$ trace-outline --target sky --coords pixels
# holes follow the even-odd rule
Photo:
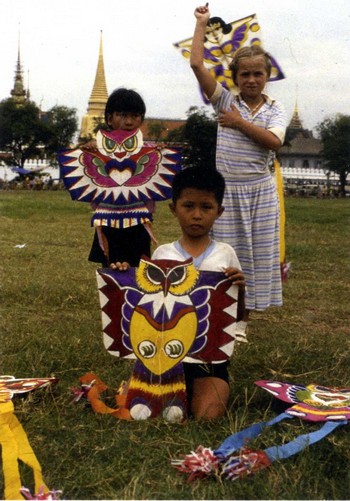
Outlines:
[[[46,0],[0,0],[0,100],[8,98],[13,87],[19,39],[24,82],[29,86],[32,99],[44,110],[60,105],[76,108],[79,120],[86,112],[96,73],[100,36],[102,29],[105,72],[108,92],[120,86],[136,89],[146,101],[147,117],[184,119],[190,106],[203,106],[196,81],[188,63],[172,45],[177,42],[192,36],[195,23],[194,10],[200,3],[190,0],[177,0],[169,2],[165,0],[59,0],[53,3]],[[286,76],[284,80],[269,83],[266,92],[283,103],[289,121],[297,104],[300,118],[305,128],[314,130],[326,118],[333,118],[337,113],[350,114],[350,0],[245,0],[241,2],[229,0],[213,0],[209,5],[212,16],[218,16],[229,22],[255,13],[261,28],[261,36],[264,48],[270,52],[278,62]]]

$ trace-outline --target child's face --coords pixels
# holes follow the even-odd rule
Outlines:
[[[181,193],[175,204],[172,203],[169,205],[172,212],[177,218],[181,227],[183,234],[191,238],[198,238],[207,235],[211,229],[214,222],[222,213],[224,209],[217,202],[213,193],[202,190],[191,188],[185,188]]]
[[[107,119],[107,123],[112,130],[133,130],[139,128],[143,122],[142,115],[138,113],[128,112],[114,112],[108,115]]]
[[[266,67],[266,62],[264,56],[245,57],[240,59],[236,78],[236,82],[241,92],[244,97],[253,98],[260,97],[268,78]]]

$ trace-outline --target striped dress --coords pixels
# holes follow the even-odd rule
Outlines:
[[[230,244],[235,250],[245,275],[246,283],[246,308],[250,310],[263,310],[270,306],[282,306],[282,291],[279,248],[279,204],[275,184],[269,170],[269,164],[274,158],[274,152],[262,147],[237,130],[218,125],[216,161],[217,168],[225,178],[226,184],[224,203],[225,211],[215,223],[213,229],[213,238]],[[285,113],[280,104],[265,95],[266,103],[252,116],[250,109],[242,99],[218,85],[211,101],[217,114],[222,109],[231,110],[231,104],[235,105],[244,119],[260,127],[270,130],[283,142],[286,125]]]

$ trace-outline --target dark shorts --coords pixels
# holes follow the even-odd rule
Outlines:
[[[121,262],[126,261],[133,267],[138,266],[142,254],[150,257],[151,247],[151,241],[150,236],[144,225],[140,224],[135,226],[120,229],[106,226],[102,226],[102,231],[108,242],[109,256],[108,261],[100,245],[96,229],[88,260],[90,261],[100,263],[103,267],[107,267],[111,263],[119,261]]]
[[[192,363],[183,363],[186,384],[187,394],[188,401],[190,402],[192,398],[193,390],[193,384],[194,380],[198,378],[209,377],[216,377],[225,381],[229,384],[229,375],[228,373],[229,361],[218,363],[219,364],[205,363],[200,364]]]

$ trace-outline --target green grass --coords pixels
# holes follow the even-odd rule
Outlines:
[[[63,499],[346,499],[349,495],[350,438],[348,427],[340,428],[326,439],[290,459],[278,462],[251,478],[235,482],[211,479],[190,483],[170,465],[170,459],[188,453],[200,444],[215,448],[230,434],[259,420],[272,418],[280,409],[270,395],[254,386],[255,379],[267,379],[350,387],[349,362],[350,321],[349,314],[350,280],[350,205],[349,200],[286,199],[287,223],[286,227],[287,259],[293,264],[290,278],[284,288],[284,307],[252,315],[249,333],[249,344],[237,346],[230,368],[231,394],[227,416],[214,423],[196,423],[190,420],[182,424],[169,424],[159,419],[143,422],[123,422],[106,415],[96,415],[83,403],[73,404],[70,388],[79,385],[79,377],[89,370],[93,371],[113,389],[130,373],[130,363],[110,356],[103,347],[99,307],[95,276],[96,266],[86,260],[92,237],[89,206],[73,202],[65,192],[37,192],[0,192],[1,273],[1,361],[0,372],[18,377],[43,377],[53,375],[61,379],[56,387],[14,399],[16,414],[26,431],[42,467],[45,480],[50,488],[63,489]],[[254,447],[261,448],[286,442],[319,426],[293,419],[270,430],[254,442]],[[161,243],[177,238],[178,228],[165,203],[160,203],[156,214],[155,229]],[[22,465],[23,484],[33,489],[31,472]],[[0,492],[3,492],[2,475],[0,475]],[[25,248],[15,248],[19,244],[26,244]]]

